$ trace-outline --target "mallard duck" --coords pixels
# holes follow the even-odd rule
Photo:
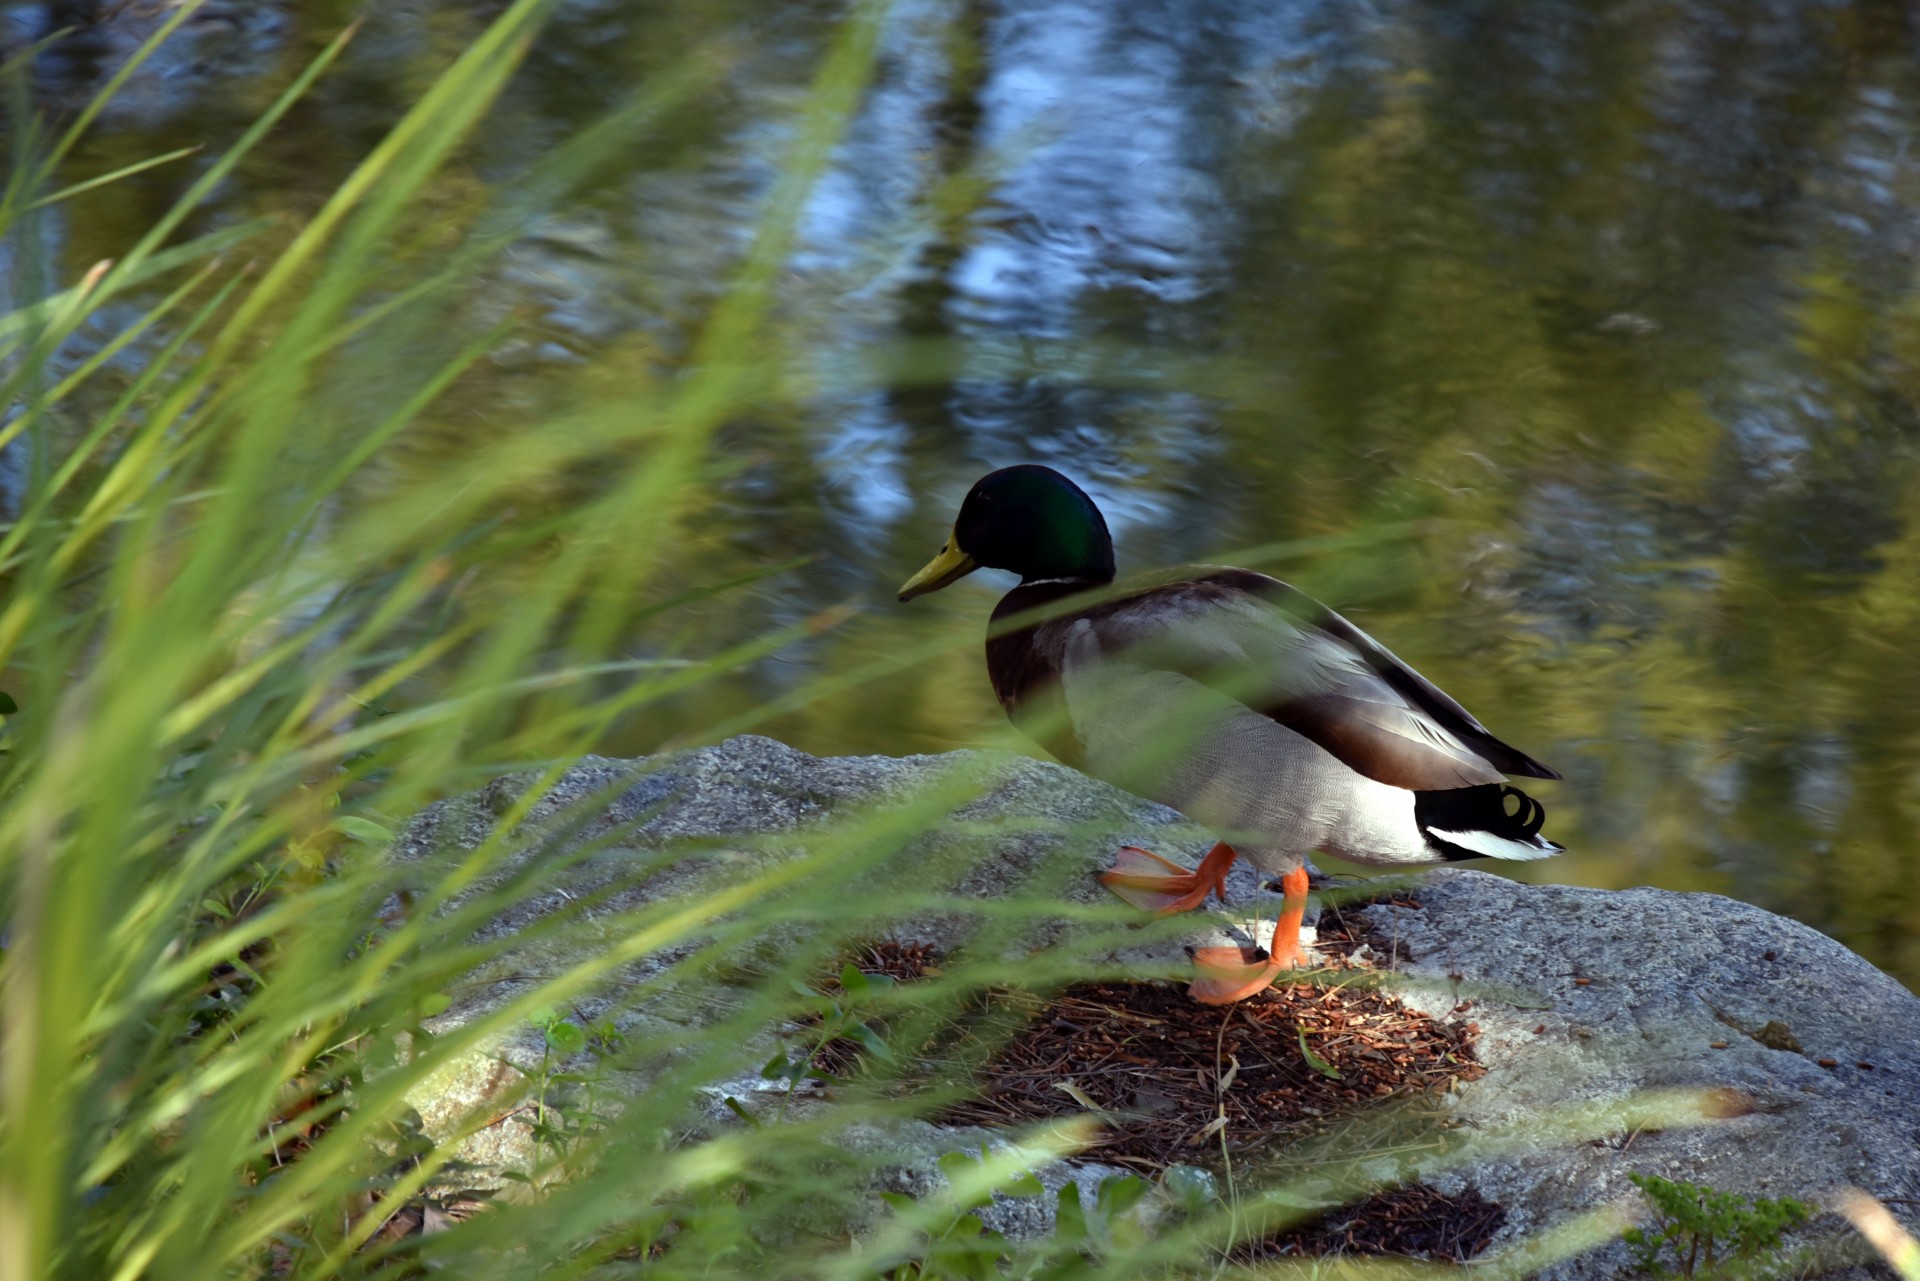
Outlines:
[[[1281,882],[1284,906],[1266,957],[1232,948],[1199,949],[1192,995],[1220,1005],[1255,993],[1304,959],[1298,936],[1308,893],[1306,856],[1316,850],[1365,865],[1398,868],[1485,857],[1530,860],[1564,848],[1540,835],[1545,809],[1505,777],[1558,779],[1557,772],[1496,738],[1464,708],[1339,614],[1282,581],[1246,569],[1211,567],[1116,589],[1113,544],[1101,511],[1073,481],[1046,466],[1021,465],[994,471],[972,487],[941,552],[898,590],[902,602],[944,588],[983,565],[1022,576],[994,609],[985,651],[992,686],[1013,723],[1064,763],[1180,811],[1213,831],[1220,841],[1193,871],[1137,847],[1122,847],[1102,881],[1135,906],[1165,913],[1190,910],[1224,889],[1224,876],[1238,855]]]

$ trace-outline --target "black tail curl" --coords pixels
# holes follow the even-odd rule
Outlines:
[[[1415,793],[1415,820],[1428,842],[1448,861],[1487,857],[1454,844],[1435,834],[1434,829],[1453,832],[1481,831],[1505,839],[1557,849],[1562,847],[1539,836],[1547,814],[1542,803],[1512,785],[1486,784],[1471,787]]]
[[[1500,806],[1515,830],[1530,838],[1538,834],[1545,820],[1545,808],[1539,801],[1515,787],[1503,784],[1500,788]],[[1506,808],[1506,800],[1509,796],[1517,802],[1516,808],[1509,813]]]

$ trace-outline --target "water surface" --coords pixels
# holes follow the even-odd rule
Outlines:
[[[986,617],[996,575],[899,608],[891,591],[940,541],[961,493],[989,467],[1040,460],[1073,474],[1105,506],[1127,565],[1248,556],[1340,608],[1568,781],[1537,788],[1569,853],[1516,874],[1583,884],[1716,890],[1798,916],[1920,986],[1920,533],[1916,532],[1920,64],[1911,9],[1896,3],[1312,3],[913,0],[894,8],[877,74],[832,172],[814,193],[781,296],[782,391],[729,420],[684,584],[813,553],[808,566],[699,607],[686,624],[699,651],[851,600],[851,619],[726,683],[621,727],[611,750],[642,752]],[[492,123],[435,189],[451,225],[471,215],[545,151],[649,81],[707,55],[724,68],[567,211],[520,241],[475,297],[521,327],[393,462],[401,476],[469,447],[476,433],[548,431],[579,398],[639,395],[675,375],[757,220],[810,76],[843,11],[836,4],[574,2],[562,5]],[[201,224],[311,211],[487,16],[487,5],[375,5],[340,67],[224,189]],[[351,16],[350,4],[303,0],[217,12],[143,78],[69,167],[75,179],[185,144],[219,148]],[[777,717],[763,729],[816,753],[943,751],[1002,732],[978,656],[964,653],[881,675]],[[141,176],[52,224],[65,276],[116,253],[191,179],[193,160]],[[110,68],[125,34],[103,29],[41,60],[39,90],[55,102]],[[379,380],[328,394],[380,404]],[[13,31],[32,31],[41,6],[13,4]]]

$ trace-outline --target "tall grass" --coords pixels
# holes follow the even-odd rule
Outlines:
[[[682,562],[690,497],[702,492],[714,431],[741,405],[771,394],[770,311],[802,207],[867,84],[884,10],[857,4],[822,60],[752,244],[709,318],[686,374],[647,400],[594,403],[488,443],[437,474],[394,485],[383,460],[507,332],[468,322],[464,292],[525,229],[620,156],[653,117],[700,88],[720,64],[698,58],[549,154],[454,242],[423,257],[407,236],[437,174],[487,116],[551,5],[515,0],[435,83],[318,211],[298,228],[244,225],[182,240],[194,210],[329,68],[352,32],[329,45],[136,246],[0,321],[13,447],[31,449],[34,483],[0,545],[0,686],[14,699],[0,772],[0,1279],[357,1275],[409,1255],[459,1276],[1183,1275],[1224,1271],[1227,1242],[1298,1211],[1287,1187],[1257,1189],[1152,1232],[1135,1225],[1058,1246],[986,1247],[955,1226],[981,1194],[1086,1141],[1076,1126],[1025,1135],[914,1205],[882,1211],[869,1186],[885,1155],[857,1157],[835,1136],[925,1112],[930,1100],[878,1084],[754,1127],[694,1123],[704,1087],[759,1068],[765,1038],[818,1004],[794,991],[830,969],[847,940],[908,912],[952,905],[933,886],[863,894],[897,854],[971,795],[967,777],[686,898],[592,919],[592,947],[560,948],[520,993],[433,1037],[423,1029],[472,974],[587,927],[586,903],[508,941],[476,942],[490,917],[539,889],[554,865],[518,855],[508,837],[551,781],[620,719],[832,622],[814,619],[722,653],[679,652],[676,597],[661,569]],[[393,1208],[459,1179],[449,1153],[409,1139],[414,1091],[642,961],[658,971],[630,1002],[745,958],[736,1003],[674,1040],[600,1051],[613,1069],[671,1062],[624,1110],[563,1117],[540,1168],[491,1211],[399,1243],[374,1239]],[[537,772],[487,840],[404,864],[386,850],[408,814],[512,765]],[[92,111],[65,127],[17,130],[0,231],[25,246]],[[1074,954],[1014,975],[988,949],[907,995],[874,993],[876,1007],[930,1027],[987,984],[1062,978]],[[54,426],[115,353],[151,333],[165,338],[107,411],[78,431]],[[559,515],[513,518],[501,510],[523,485],[589,465],[601,476],[594,496]],[[77,334],[129,297],[147,301],[118,336],[74,360]],[[1043,898],[1010,900],[988,916],[1011,932],[1066,911]],[[1509,1265],[1520,1270],[1607,1229],[1598,1219]],[[658,639],[651,660],[607,661],[634,629]],[[1118,929],[1119,913],[1084,913],[1091,947]],[[1570,1134],[1619,1124],[1598,1115],[1569,1119]],[[378,372],[380,395],[341,395]]]

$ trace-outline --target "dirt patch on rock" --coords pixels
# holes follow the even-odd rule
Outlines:
[[[1248,1265],[1284,1258],[1341,1254],[1387,1255],[1466,1263],[1481,1253],[1506,1222],[1505,1210],[1470,1187],[1453,1196],[1424,1185],[1412,1185],[1383,1192],[1321,1216],[1317,1221],[1235,1249],[1234,1260]]]
[[[1380,1141],[1382,1115],[1401,1118],[1387,1130],[1403,1143],[1413,1130],[1437,1137],[1442,1121],[1438,1100],[1485,1072],[1472,1051],[1479,1027],[1464,1018],[1468,1004],[1439,1019],[1407,1006],[1383,988],[1367,957],[1391,954],[1390,942],[1369,935],[1361,919],[1330,914],[1322,920],[1320,950],[1332,964],[1228,1007],[1200,1006],[1179,985],[1157,982],[1092,982],[1073,985],[1050,999],[998,990],[985,996],[986,1023],[1014,1029],[974,1073],[977,1095],[938,1114],[940,1123],[1014,1127],[1053,1117],[1095,1115],[1103,1121],[1101,1137],[1084,1157],[1153,1177],[1170,1166],[1232,1167],[1247,1173],[1357,1155],[1355,1148]],[[1470,1187],[1454,1195],[1415,1183],[1367,1195],[1346,1206],[1238,1248],[1233,1257],[1244,1263],[1314,1255],[1359,1254],[1465,1261],[1481,1252],[1505,1223],[1505,1211]],[[939,971],[939,956],[923,945],[880,942],[860,945],[848,959],[860,971],[908,983]],[[839,1073],[857,1070],[858,1046],[837,1041],[822,1048],[821,1065]]]
[[[1074,985],[1043,1006],[982,1072],[980,1097],[953,1108],[942,1120],[985,1125],[1015,1125],[1055,1116],[1095,1113],[1105,1120],[1104,1136],[1089,1156],[1153,1172],[1173,1164],[1206,1165],[1252,1157],[1335,1131],[1357,1112],[1395,1101],[1444,1093],[1484,1072],[1471,1054],[1476,1025],[1431,1019],[1372,986],[1369,971],[1323,971],[1327,985],[1291,982],[1225,1008],[1198,1005],[1179,987],[1156,983],[1089,983]]]

